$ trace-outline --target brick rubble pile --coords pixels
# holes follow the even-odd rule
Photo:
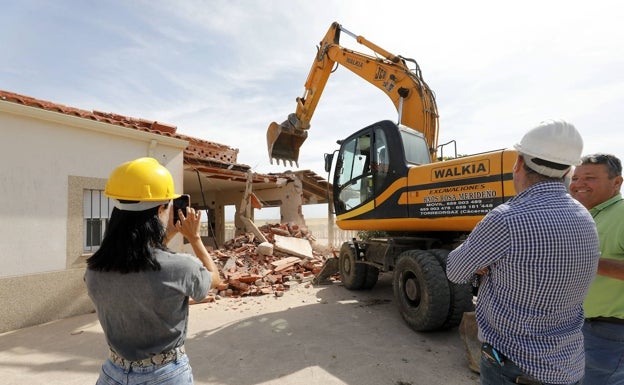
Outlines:
[[[307,240],[314,246],[315,240],[312,234],[305,228],[292,223],[287,224],[269,224],[258,227],[268,242],[263,242],[251,233],[240,235],[226,242],[222,248],[208,251],[218,265],[222,280],[221,284],[202,302],[211,302],[220,297],[237,297],[272,294],[279,297],[291,288],[300,284],[310,285],[315,275],[319,273],[327,259],[334,256],[332,251],[312,247],[312,256],[305,257],[274,249],[275,236],[292,237]]]

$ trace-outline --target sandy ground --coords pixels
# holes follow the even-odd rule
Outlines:
[[[190,358],[196,384],[207,385],[297,384],[402,385],[439,385],[479,384],[478,376],[469,370],[457,329],[432,333],[415,333],[403,322],[394,303],[390,274],[383,274],[373,290],[357,292],[347,290],[339,283],[321,286],[300,285],[285,293],[284,297],[266,296],[221,299],[214,303],[192,305],[186,348]],[[105,341],[95,314],[88,314],[0,335],[0,383],[7,385],[40,384],[94,384],[101,364],[107,353]]]

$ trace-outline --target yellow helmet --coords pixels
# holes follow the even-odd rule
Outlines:
[[[107,182],[105,189],[105,195],[118,200],[141,201],[151,202],[171,200],[180,196],[180,194],[174,194],[174,184],[172,176],[166,168],[158,163],[156,159],[148,157],[144,157],[123,163],[112,172]]]

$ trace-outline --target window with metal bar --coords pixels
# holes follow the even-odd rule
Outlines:
[[[103,190],[91,189],[83,189],[83,229],[84,233],[83,242],[83,249],[87,252],[93,252],[97,250],[101,244],[113,207],[112,201],[104,195]]]

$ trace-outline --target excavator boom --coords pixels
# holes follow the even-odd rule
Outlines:
[[[419,66],[414,60],[396,56],[364,38],[351,33],[335,21],[330,27],[320,44],[305,84],[304,96],[296,98],[296,110],[282,123],[271,122],[267,131],[267,143],[270,161],[276,158],[278,165],[280,161],[298,164],[299,149],[307,137],[311,119],[316,108],[328,79],[335,69],[335,65],[342,65],[382,91],[391,99],[399,114],[398,123],[423,133],[428,143],[431,158],[435,159],[438,136],[438,113],[434,94],[422,78]],[[348,49],[339,44],[341,31],[352,37],[359,43],[373,51],[378,56],[372,56]],[[414,69],[407,66],[410,62],[414,65]]]

